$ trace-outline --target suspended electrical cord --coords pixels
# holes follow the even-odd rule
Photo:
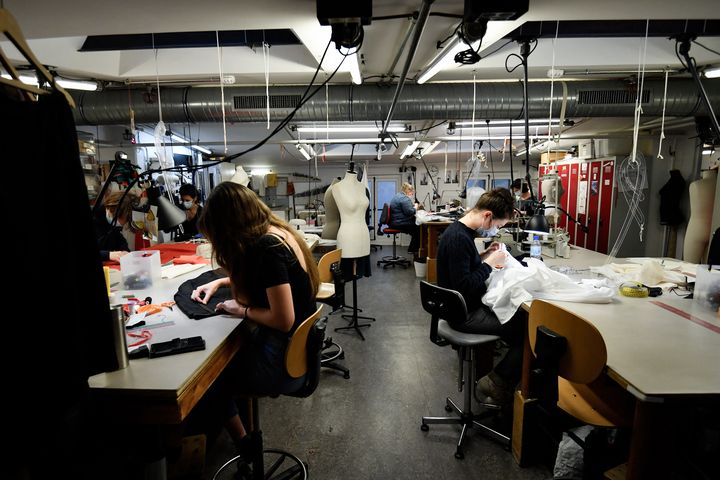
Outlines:
[[[476,74],[474,69],[473,72],[473,96],[472,109],[471,144],[471,157],[475,159],[475,150],[474,152],[475,144],[475,121],[476,99]]]
[[[662,115],[661,128],[659,140],[659,144],[657,158],[660,159],[664,159],[661,153],[662,151],[663,140],[666,139],[664,131],[666,111],[667,93],[669,70],[666,70],[665,73],[664,90],[663,101]]]
[[[227,146],[227,139],[226,116],[225,102],[224,89],[223,74],[222,59],[222,48],[219,42],[219,33],[216,29],[216,40],[218,59],[219,75],[220,91],[221,95],[222,115],[223,134],[224,148],[224,153],[226,156],[228,151]]]
[[[694,40],[691,42],[703,48],[708,51],[709,51],[717,55],[720,55],[720,52],[717,51],[710,48],[695,40]]]
[[[266,102],[267,124],[266,130],[270,130],[270,104],[269,85],[270,61],[269,48],[269,44],[264,40],[265,34],[263,29],[263,55],[265,75]]]
[[[159,77],[158,60],[158,50],[155,46],[155,42],[154,33],[151,34],[152,42],[152,47],[154,52],[154,56],[156,73],[156,84],[158,101],[159,117],[159,121],[163,123],[162,112],[161,96],[160,87]]]
[[[548,119],[548,125],[547,148],[548,158],[550,158],[551,140],[553,136],[552,133],[553,104],[554,96],[554,87],[556,59],[556,48],[559,30],[559,21],[556,21],[556,31],[552,43],[552,54],[551,69],[552,75],[550,75],[551,79],[550,92],[550,99]],[[553,167],[555,167],[555,162],[553,158]]]
[[[488,136],[488,140],[487,141],[490,148],[489,149],[489,159],[491,168],[491,172],[493,180],[494,182],[495,178],[494,167],[492,153],[492,145],[490,141],[490,121],[486,119],[486,124]]]

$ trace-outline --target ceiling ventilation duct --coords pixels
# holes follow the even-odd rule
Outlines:
[[[295,122],[316,122],[329,120],[336,122],[374,121],[385,118],[391,105],[394,86],[361,85],[357,86],[329,86],[327,110],[324,94],[311,98],[294,116]],[[472,117],[472,84],[442,84],[406,85],[403,96],[397,102],[394,117],[404,120],[464,120]],[[128,104],[132,105],[137,123],[153,123],[158,121],[157,97],[146,90],[108,90],[98,92],[77,92],[73,94],[78,107],[73,111],[78,125],[123,124],[128,123]],[[597,81],[568,82],[566,117],[584,117],[633,116],[636,91],[621,81]],[[163,121],[175,123],[222,122],[222,110],[219,88],[169,87],[162,90]],[[523,87],[521,82],[478,83],[475,119],[513,119],[522,117]],[[225,87],[225,94],[227,122],[265,122],[267,113],[264,87]],[[706,114],[695,85],[690,79],[674,79],[668,83],[666,116],[694,116]],[[292,111],[305,88],[300,87],[275,87],[270,90],[270,118],[275,121],[283,119]],[[528,86],[530,118],[545,118],[549,114],[550,84],[546,82],[530,82]],[[661,116],[664,84],[662,80],[645,81],[643,93],[643,115]],[[706,88],[713,107],[720,109],[720,81],[706,81]],[[563,102],[562,89],[556,88],[553,101],[553,116],[558,117]]]

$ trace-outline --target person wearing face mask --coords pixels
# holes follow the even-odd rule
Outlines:
[[[519,210],[526,213],[524,214],[530,216],[534,213],[533,203],[528,185],[524,179],[517,178],[519,179],[515,179],[511,187],[516,199]]]
[[[482,252],[478,252],[474,241],[480,229],[486,236],[509,222],[514,212],[514,198],[508,189],[497,188],[485,193],[479,198],[474,207],[456,222],[448,227],[440,238],[437,257],[437,284],[442,287],[458,291],[466,302],[468,315],[465,321],[451,323],[452,328],[463,332],[495,335],[499,335],[509,346],[508,352],[490,374],[480,379],[475,389],[483,394],[477,398],[489,397],[485,402],[501,405],[511,402],[513,390],[520,377],[523,349],[523,320],[514,317],[502,325],[492,310],[481,302],[486,290],[486,281],[493,270],[504,266],[507,253],[496,241]]]
[[[181,199],[181,208],[185,209],[187,220],[181,224],[182,229],[182,233],[178,233],[175,238],[176,241],[184,241],[193,238],[199,234],[197,225],[197,221],[202,211],[202,206],[199,205],[199,194],[195,186],[191,184],[184,184],[180,186],[179,192]]]
[[[123,197],[125,192],[120,191],[118,192],[112,192],[106,195],[103,201],[104,209],[104,216],[95,219],[95,230],[102,261],[113,261],[118,262],[123,255],[127,254],[130,250],[126,237],[122,234],[124,229],[130,229],[130,222],[132,214],[132,206],[138,199],[136,195],[129,193]]]

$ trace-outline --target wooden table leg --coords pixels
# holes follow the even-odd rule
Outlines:
[[[527,451],[532,449],[532,432],[530,431],[532,427],[532,421],[526,422],[527,418],[527,413],[531,410],[536,399],[529,398],[529,380],[532,357],[532,352],[527,331],[527,327],[525,327],[523,360],[521,381],[519,390],[515,392],[513,408],[512,447],[512,453],[517,463],[522,466],[530,464],[531,462],[532,453]]]

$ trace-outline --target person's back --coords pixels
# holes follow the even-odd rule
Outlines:
[[[391,200],[390,205],[390,217],[389,226],[415,225],[415,209],[411,200],[405,193],[399,191]]]

